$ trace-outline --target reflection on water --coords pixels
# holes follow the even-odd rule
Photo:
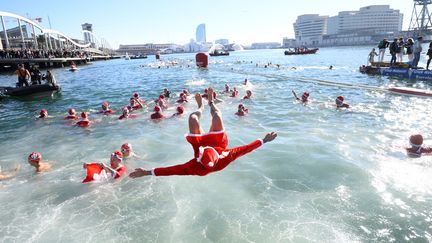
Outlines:
[[[431,100],[357,89],[298,82],[299,77],[382,87],[393,85],[431,88],[427,83],[360,75],[357,71],[370,47],[323,49],[316,55],[300,56],[284,56],[281,50],[271,50],[232,52],[230,56],[210,58],[210,70],[196,70],[193,54],[162,56],[165,61],[157,62],[151,59],[103,61],[80,67],[80,72],[72,73],[65,68],[53,70],[63,92],[53,99],[31,100],[8,99],[0,101],[0,127],[3,138],[0,142],[0,165],[5,171],[20,163],[24,167],[18,176],[0,184],[0,242],[106,241],[173,241],[196,242],[217,241],[292,242],[431,241],[431,226],[432,186],[428,179],[432,173],[431,158],[407,159],[403,150],[411,133],[420,132],[429,140],[431,127],[430,112]],[[152,104],[142,111],[136,119],[118,122],[119,110],[128,103],[133,92],[138,92],[150,104],[165,87],[172,91],[170,102],[173,106],[180,92],[187,88],[191,93],[200,92],[210,85],[222,91],[225,83],[238,88],[242,98],[247,88],[253,91],[254,99],[243,102],[250,111],[248,116],[240,118],[234,115],[241,100],[220,94],[222,111],[231,147],[247,143],[271,130],[279,133],[277,140],[238,160],[223,171],[204,177],[185,177],[125,179],[103,185],[81,185],[84,174],[81,163],[97,161],[107,162],[111,152],[119,148],[122,143],[129,142],[143,159],[126,161],[129,172],[136,167],[150,168],[188,161],[193,153],[183,136],[187,131],[187,115],[155,123],[149,120]],[[25,161],[28,153],[39,150],[46,160],[54,161],[54,171],[36,176]],[[91,113],[90,119],[97,122],[89,129],[74,127],[62,119],[70,107]],[[312,102],[309,106],[300,105],[292,98],[291,89],[299,93],[309,91]],[[353,108],[348,111],[336,111],[333,106],[334,98],[342,94]],[[105,100],[118,114],[104,117],[95,114]],[[32,119],[44,107],[54,118],[44,121]],[[1,75],[0,86],[6,86],[16,81],[9,75]],[[193,111],[197,105],[192,101],[184,105],[186,113]],[[207,106],[202,120],[205,128],[210,126]],[[246,87],[240,84],[246,78],[252,83]],[[166,114],[174,113],[174,106]]]

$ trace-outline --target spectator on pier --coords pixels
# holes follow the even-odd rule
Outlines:
[[[389,46],[389,43],[387,39],[386,38],[384,39],[378,44],[379,52],[379,62],[383,62],[384,57],[386,48]]]
[[[15,72],[16,75],[17,73],[18,79],[17,87],[29,86],[29,84],[28,80],[30,77],[31,76],[28,70],[24,68],[24,65],[22,64],[20,64]]]
[[[398,49],[397,56],[397,61],[401,63],[403,62],[404,48],[404,40],[401,36],[401,38],[399,38],[398,43],[398,47],[397,51]]]
[[[430,42],[429,47],[427,53],[428,58],[427,63],[426,69],[429,70],[429,66],[432,59],[432,42]]]
[[[417,68],[419,60],[420,60],[420,55],[422,51],[422,46],[421,46],[423,38],[421,36],[417,38],[417,42],[415,43],[413,47],[414,59],[412,65],[413,68]]]
[[[414,42],[412,38],[410,38],[406,41],[408,42],[403,46],[406,48],[406,53],[408,56],[408,61],[412,63],[414,58],[413,54],[413,50]]]
[[[398,40],[396,37],[392,43],[391,43],[389,48],[391,56],[392,56],[390,62],[390,66],[392,66],[396,65],[396,60],[397,60],[396,56],[399,51],[398,48]]]

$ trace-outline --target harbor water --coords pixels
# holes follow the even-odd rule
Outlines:
[[[161,62],[151,56],[147,59],[101,61],[79,67],[79,72],[69,72],[68,68],[52,70],[63,91],[54,98],[35,99],[0,99],[0,165],[3,171],[13,170],[19,163],[21,169],[14,178],[0,182],[0,242],[405,242],[432,242],[432,157],[408,158],[404,150],[412,133],[424,134],[426,144],[432,145],[431,99],[390,94],[378,89],[366,89],[355,86],[381,87],[398,86],[431,89],[430,83],[363,75],[357,69],[366,62],[371,47],[321,48],[316,55],[285,56],[282,50],[261,50],[232,52],[227,57],[210,57],[208,71],[195,68],[194,54],[161,55]],[[172,90],[167,117],[174,113],[178,94],[185,88],[192,93],[201,92],[210,85],[220,92],[226,83],[238,89],[242,98],[248,89],[252,90],[254,99],[245,101],[222,94],[217,95],[224,101],[220,106],[231,147],[247,144],[273,130],[279,134],[276,140],[237,160],[222,171],[202,177],[187,176],[124,178],[111,183],[99,184],[81,184],[85,172],[81,164],[91,162],[109,162],[109,155],[127,141],[141,159],[125,160],[129,174],[135,167],[152,168],[183,163],[194,157],[192,149],[183,136],[188,130],[188,114],[197,108],[191,95],[185,107],[186,115],[157,122],[149,119],[156,98],[165,87]],[[119,121],[120,112],[134,92],[139,92],[149,106],[134,119]],[[62,119],[69,108],[89,112],[94,124],[88,129],[79,128]],[[27,155],[38,150],[45,160],[52,162],[53,170],[37,175],[27,162]],[[292,98],[291,89],[300,94],[308,90],[312,102],[305,107]],[[96,113],[106,100],[117,113],[111,116],[102,116]],[[0,86],[13,86],[17,78],[11,73],[0,75]],[[335,110],[334,101],[341,94],[352,107],[346,110]],[[307,82],[313,79],[352,84],[353,88]],[[234,115],[241,101],[249,110],[249,115],[240,118]],[[209,109],[206,104],[202,122],[206,131],[210,123]],[[34,119],[42,108],[47,109],[51,118],[44,120]],[[241,84],[246,77],[251,83],[247,86]],[[426,64],[423,56],[419,65]]]

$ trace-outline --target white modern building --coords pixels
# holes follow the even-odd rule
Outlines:
[[[216,41],[215,39],[215,44],[228,45],[229,45],[229,40],[227,39],[217,39]]]
[[[206,29],[205,24],[202,24],[198,25],[198,26],[196,30],[196,42],[201,43],[206,43]]]
[[[95,42],[91,34],[87,32],[82,33],[84,34],[84,41],[87,43],[91,43],[93,44]],[[83,23],[85,24],[82,24],[82,30],[86,30],[87,31],[92,32],[92,24],[87,23]]]
[[[397,33],[402,30],[403,14],[398,10],[391,9],[389,5],[373,5],[360,8],[360,11],[342,11],[336,16],[330,18],[328,26],[328,34],[342,34],[356,32],[385,33]]]
[[[307,14],[305,15],[298,16],[296,22],[293,24],[294,26],[295,37],[297,42],[297,45],[302,46],[315,46],[320,44],[323,35],[327,34],[327,30],[328,16],[321,16],[317,14]]]

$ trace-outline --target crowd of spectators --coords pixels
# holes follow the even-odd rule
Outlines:
[[[4,49],[0,51],[0,59],[6,59],[19,58],[23,59],[46,58],[87,58],[91,57],[91,54],[87,52],[78,50],[62,49],[51,50],[37,49]]]

